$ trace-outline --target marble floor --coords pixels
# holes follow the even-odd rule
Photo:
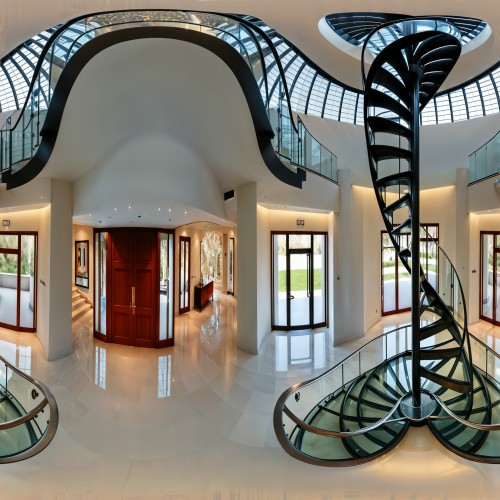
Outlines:
[[[74,354],[56,362],[46,362],[35,335],[0,329],[0,353],[48,385],[56,397],[60,412],[60,425],[53,442],[39,455],[25,462],[0,466],[0,499],[221,499],[280,499],[405,498],[418,499],[497,498],[500,490],[500,466],[473,463],[451,454],[438,444],[426,428],[413,428],[396,448],[385,456],[365,465],[334,469],[311,466],[292,459],[280,448],[273,432],[272,414],[277,397],[291,385],[318,375],[366,342],[370,338],[408,322],[409,315],[385,317],[363,339],[333,348],[329,334],[321,330],[284,336],[282,332],[270,335],[265,341],[262,354],[254,356],[238,350],[235,341],[236,303],[232,296],[216,295],[215,301],[200,313],[196,311],[176,318],[176,347],[158,350],[109,345],[93,340],[91,333],[91,316],[82,317],[74,327]],[[481,322],[471,328],[486,342],[500,340],[500,329]]]

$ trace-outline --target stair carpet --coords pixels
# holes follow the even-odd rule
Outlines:
[[[72,322],[80,318],[86,313],[92,309],[92,305],[90,303],[86,298],[74,284],[72,287]]]

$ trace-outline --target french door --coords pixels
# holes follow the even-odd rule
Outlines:
[[[480,236],[481,238],[481,263],[480,267],[481,271],[480,302],[480,317],[487,321],[500,326],[500,232],[481,232]]]
[[[157,299],[156,289],[157,285],[157,230],[113,230],[111,259],[112,267],[111,290],[112,303],[111,308],[111,342],[140,347],[154,347],[156,335]]]
[[[95,259],[94,290],[94,337],[102,341],[142,347],[165,347],[174,345],[174,232],[169,230],[137,229],[100,229],[94,231],[94,255]]]
[[[327,322],[326,311],[327,297],[326,274],[326,233],[284,233],[272,232],[273,274],[272,328],[279,330],[294,330],[325,326]]]
[[[228,265],[228,294],[234,294],[234,238],[229,238]]]
[[[0,325],[14,330],[34,332],[36,327],[36,305],[37,233],[27,233],[3,232],[0,236]]]
[[[191,237],[180,236],[180,254],[179,277],[179,290],[180,292],[179,315],[190,311],[190,267],[191,245]]]

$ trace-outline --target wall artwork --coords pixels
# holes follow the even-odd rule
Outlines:
[[[89,288],[89,240],[84,240],[80,241],[75,241],[75,284],[85,288]]]

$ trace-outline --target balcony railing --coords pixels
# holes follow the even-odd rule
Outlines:
[[[474,183],[495,175],[500,173],[500,130],[494,137],[469,156],[469,183]]]

